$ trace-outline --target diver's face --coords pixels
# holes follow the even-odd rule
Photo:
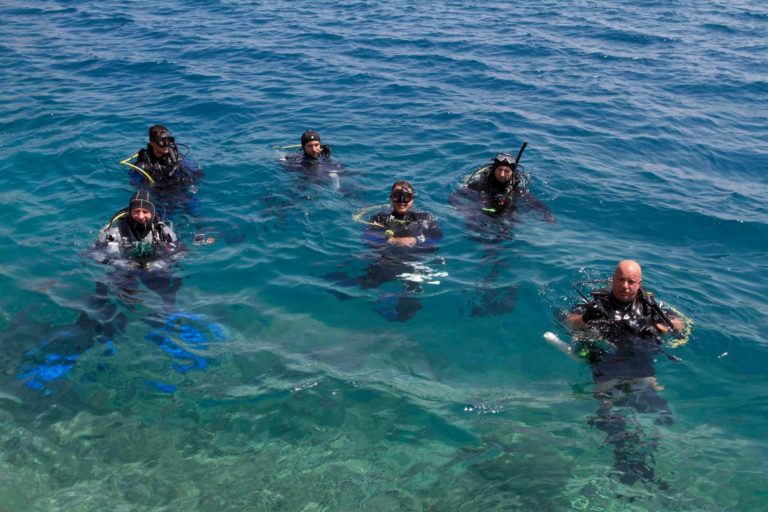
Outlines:
[[[405,187],[397,186],[392,192],[390,198],[391,204],[394,212],[398,214],[405,214],[412,208],[414,199],[413,191]]]
[[[642,281],[639,269],[633,268],[622,269],[620,268],[615,271],[612,280],[612,293],[617,299],[623,302],[630,302],[635,299],[641,286]]]
[[[313,158],[318,158],[322,152],[322,147],[320,141],[308,141],[304,146],[304,152],[309,156]]]
[[[130,213],[131,217],[134,221],[138,223],[145,224],[149,222],[152,218],[152,213],[148,210],[141,208],[134,208]]]
[[[166,155],[170,152],[170,145],[167,141],[163,140],[159,143],[156,141],[151,139],[150,144],[154,153],[156,157],[160,158]]]
[[[508,166],[501,165],[495,168],[494,173],[496,180],[502,183],[508,182],[511,178],[513,173],[513,169]]]

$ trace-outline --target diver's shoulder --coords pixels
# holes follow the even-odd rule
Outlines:
[[[490,166],[485,165],[477,168],[466,178],[466,184],[467,188],[474,190],[479,190],[484,188],[487,183],[488,178],[490,174]]]

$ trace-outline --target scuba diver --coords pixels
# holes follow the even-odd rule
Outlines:
[[[101,262],[110,262],[124,260],[131,260],[129,266],[145,266],[161,257],[173,254],[177,248],[177,237],[170,226],[166,225],[156,213],[156,209],[150,197],[149,192],[140,190],[131,197],[128,207],[115,213],[109,223],[100,231],[96,244],[96,248],[103,248],[105,259]]]
[[[149,128],[149,141],[146,147],[130,157],[120,162],[130,168],[130,184],[138,189],[147,190],[152,189],[159,203],[167,207],[167,213],[170,217],[180,209],[196,218],[199,207],[196,197],[198,179],[204,174],[197,164],[186,156],[189,151],[187,146],[177,142],[168,129],[162,125],[154,125]],[[178,146],[186,148],[186,153],[182,153]],[[128,161],[135,158],[134,162]]]
[[[132,181],[136,181],[137,188],[146,188],[153,187],[158,190],[173,188],[194,186],[195,181],[202,173],[200,169],[180,151],[175,139],[164,125],[154,125],[149,128],[149,141],[146,148],[139,150],[135,156],[136,161],[130,166],[133,170]]]
[[[303,179],[299,190],[305,190],[310,184],[325,184],[330,183],[333,189],[337,190],[341,189],[341,171],[345,168],[342,164],[331,157],[331,146],[321,144],[320,134],[312,129],[303,133],[301,137],[301,151],[284,157],[282,164],[285,170],[302,174]]]
[[[368,226],[362,237],[366,240],[375,243],[385,243],[391,246],[428,248],[432,246],[443,236],[433,216],[425,212],[412,212],[415,197],[412,185],[406,181],[396,181],[391,188],[390,199],[392,209],[390,212],[382,211],[373,216],[367,223]]]
[[[552,335],[546,339],[568,354],[580,354],[590,364],[595,385],[593,395],[600,403],[596,417],[589,423],[605,433],[607,442],[613,447],[615,468],[621,482],[631,485],[637,481],[654,482],[663,488],[668,484],[655,478],[653,454],[659,442],[657,433],[648,434],[626,413],[657,413],[656,424],[670,424],[673,420],[667,402],[657,393],[663,389],[656,381],[654,363],[660,353],[677,362],[681,360],[665,351],[662,338],[665,334],[681,333],[687,328],[682,318],[659,305],[651,293],[641,288],[642,272],[638,263],[631,259],[619,262],[612,277],[610,289],[593,291],[591,300],[575,287],[585,301],[571,309],[566,319],[567,324],[576,329],[574,346],[569,346]]]
[[[110,283],[122,293],[123,303],[131,308],[135,302],[136,284],[137,278],[159,295],[166,306],[173,306],[181,279],[171,277],[166,263],[178,253],[179,247],[176,235],[171,228],[158,218],[155,207],[147,191],[138,191],[131,197],[128,207],[117,212],[99,234],[94,247],[86,253],[100,262],[112,265],[116,269],[110,275],[109,283],[97,282],[94,294],[87,298],[75,324],[58,329],[24,354],[17,379],[24,382],[27,387],[49,394],[54,383],[72,370],[81,356],[92,348],[101,347],[103,357],[115,354],[114,336],[125,332],[127,318],[110,299]],[[102,369],[104,364],[99,364],[97,368]]]
[[[490,165],[482,166],[474,171],[467,179],[465,186],[467,191],[472,191],[471,195],[479,194],[483,205],[481,210],[484,214],[494,217],[515,211],[519,205],[537,211],[544,220],[551,223],[555,221],[551,212],[544,203],[534,196],[529,190],[531,179],[524,171],[520,160],[528,142],[524,142],[516,157],[506,153],[498,153],[492,160]]]
[[[301,137],[302,155],[304,162],[308,164],[318,162],[321,156],[328,159],[331,155],[331,149],[329,145],[322,145],[319,132],[312,130],[308,130],[303,133]]]
[[[629,335],[655,339],[671,330],[680,331],[685,327],[684,321],[672,313],[661,310],[655,303],[652,294],[642,289],[642,272],[638,263],[632,260],[622,260],[617,266],[612,277],[610,290],[600,290],[593,292],[593,299],[576,306],[568,316],[567,321],[572,327],[583,329],[594,326],[605,336],[612,338],[622,338]]]
[[[376,307],[377,311],[390,321],[404,322],[414,316],[421,307],[420,302],[412,294],[421,292],[421,282],[436,283],[433,278],[447,275],[443,272],[435,272],[424,264],[414,260],[414,256],[434,253],[437,249],[436,244],[442,237],[442,233],[435,219],[429,213],[413,211],[414,197],[414,189],[408,181],[397,181],[391,186],[390,197],[391,210],[378,212],[366,222],[367,227],[362,235],[363,240],[376,250],[376,260],[368,266],[365,275],[351,281],[343,272],[328,275],[340,285],[356,284],[365,289],[379,288],[384,283],[402,279],[404,291],[398,295],[386,294],[381,297]]]
[[[131,197],[128,207],[115,213],[108,224],[101,230],[91,254],[96,260],[127,272],[120,272],[112,276],[118,285],[129,295],[135,294],[135,281],[137,277],[158,294],[166,305],[174,305],[176,293],[180,285],[180,278],[171,277],[168,267],[180,254],[182,248],[171,226],[164,222],[157,213],[148,191],[140,190]]]
[[[470,299],[469,315],[473,317],[501,315],[511,312],[516,306],[518,286],[504,277],[508,270],[516,267],[510,260],[510,251],[499,244],[512,238],[519,207],[536,211],[543,220],[553,224],[554,218],[547,206],[530,192],[531,177],[524,171],[520,161],[528,142],[524,142],[516,156],[506,153],[498,153],[489,164],[479,167],[466,178],[460,188],[450,196],[449,202],[464,213],[466,237],[482,244],[484,251],[481,266],[490,269],[483,281],[475,286],[475,290],[467,292]],[[478,198],[481,204],[478,208]]]

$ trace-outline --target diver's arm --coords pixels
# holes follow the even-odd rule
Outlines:
[[[527,210],[536,212],[540,215],[541,219],[550,224],[555,223],[555,219],[551,211],[544,202],[528,191],[521,191],[519,196],[522,203]]]
[[[407,247],[413,247],[419,243],[418,238],[409,236],[405,237],[398,237],[390,236],[387,241],[390,245],[402,246]]]
[[[673,330],[677,332],[681,332],[685,328],[685,324],[683,320],[669,311],[665,309],[665,313],[672,324]],[[666,334],[670,331],[670,327],[664,321],[660,321],[655,324],[656,329],[662,334]]]
[[[193,179],[201,178],[204,174],[200,166],[193,160],[189,158],[182,156],[179,162],[180,167],[184,171],[186,175]]]
[[[157,225],[160,230],[163,240],[167,242],[175,243],[178,241],[178,237],[173,228],[173,222],[169,221],[160,220]]]
[[[428,226],[421,237],[419,237],[423,239],[419,241],[427,245],[434,245],[441,240],[443,236],[442,232],[437,223],[430,215],[429,217]]]
[[[108,263],[113,260],[122,257],[123,252],[122,241],[119,229],[115,226],[108,229],[102,229],[99,234],[93,246],[87,253],[91,258],[101,263]]]
[[[450,195],[448,199],[449,204],[454,207],[458,207],[462,205],[467,199],[473,195],[470,190],[467,186],[462,186]]]
[[[146,149],[141,149],[137,154],[137,158],[135,162],[130,165],[129,177],[130,183],[134,188],[146,190],[153,185],[152,179],[153,180],[151,171],[152,165]]]
[[[582,329],[587,329],[587,324],[584,320],[582,314],[571,313],[567,316],[566,321],[571,328]]]
[[[361,236],[364,241],[370,243],[377,245],[383,244],[392,238],[392,232],[386,224],[387,214],[383,213],[379,213],[374,216],[366,223],[367,225]]]
[[[605,310],[604,306],[597,301],[593,301],[587,304],[581,304],[573,308],[566,319],[566,321],[571,327],[579,329],[586,329],[591,321],[604,320],[608,318],[608,314]]]
[[[386,233],[386,229],[383,227],[375,227],[371,226],[366,228],[363,232],[361,236],[364,242],[371,243],[377,245],[385,243],[390,237]]]

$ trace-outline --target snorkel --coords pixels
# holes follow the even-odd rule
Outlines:
[[[524,151],[527,146],[527,141],[524,141],[518,153],[516,158],[515,165],[516,166],[518,165],[520,161]]]

